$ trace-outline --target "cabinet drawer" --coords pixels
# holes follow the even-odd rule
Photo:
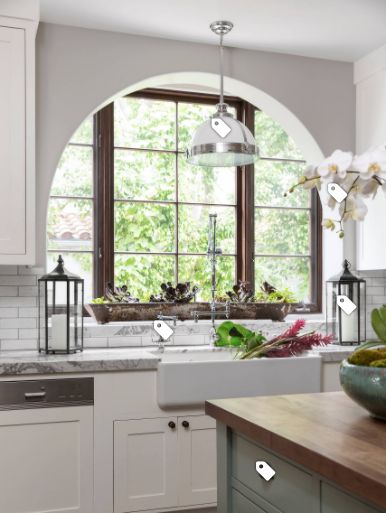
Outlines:
[[[241,493],[238,490],[232,489],[231,499],[232,509],[232,513],[280,513],[279,511],[269,508],[269,510],[263,509]]]
[[[326,483],[322,483],[321,488],[321,513],[379,513],[379,510],[367,505],[336,488]]]
[[[262,448],[250,442],[237,434],[232,433],[232,476],[277,508],[288,513],[310,512],[313,511],[313,483],[312,476],[295,466],[290,464]],[[256,472],[256,461],[264,461],[270,465],[276,472],[274,478],[267,482]]]

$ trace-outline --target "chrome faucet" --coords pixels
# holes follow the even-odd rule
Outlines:
[[[230,301],[226,302],[224,310],[218,310],[216,302],[217,280],[217,257],[222,254],[222,250],[217,247],[216,233],[217,229],[217,214],[215,213],[209,215],[209,225],[208,242],[207,255],[211,265],[211,293],[210,312],[202,312],[194,311],[192,314],[195,322],[197,322],[200,317],[208,316],[211,320],[212,324],[210,332],[210,344],[213,345],[217,338],[215,323],[215,318],[225,316],[228,320],[230,313]]]

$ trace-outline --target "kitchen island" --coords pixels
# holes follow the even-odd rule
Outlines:
[[[386,422],[375,420],[341,392],[214,400],[206,402],[206,413],[217,420],[218,513],[365,513],[386,512]],[[271,468],[275,474],[271,478]]]

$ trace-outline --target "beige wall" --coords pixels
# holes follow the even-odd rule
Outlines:
[[[218,50],[214,46],[53,25],[42,23],[39,27],[37,42],[37,201],[38,264],[45,264],[45,230],[47,201],[52,179],[60,156],[69,138],[85,117],[118,93],[139,82],[155,76],[171,73],[188,72],[214,73],[218,68]],[[226,53],[225,72],[227,76],[255,87],[270,95],[293,113],[315,139],[324,154],[328,154],[337,148],[354,150],[355,138],[355,95],[353,83],[353,69],[352,64],[279,54],[235,49],[229,49]]]

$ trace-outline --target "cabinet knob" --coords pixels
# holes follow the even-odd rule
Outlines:
[[[184,420],[183,422],[182,420],[182,426],[185,428],[189,428],[189,424],[190,425],[188,421]]]
[[[176,425],[174,421],[170,421],[168,424],[169,428],[171,429],[175,429]]]

